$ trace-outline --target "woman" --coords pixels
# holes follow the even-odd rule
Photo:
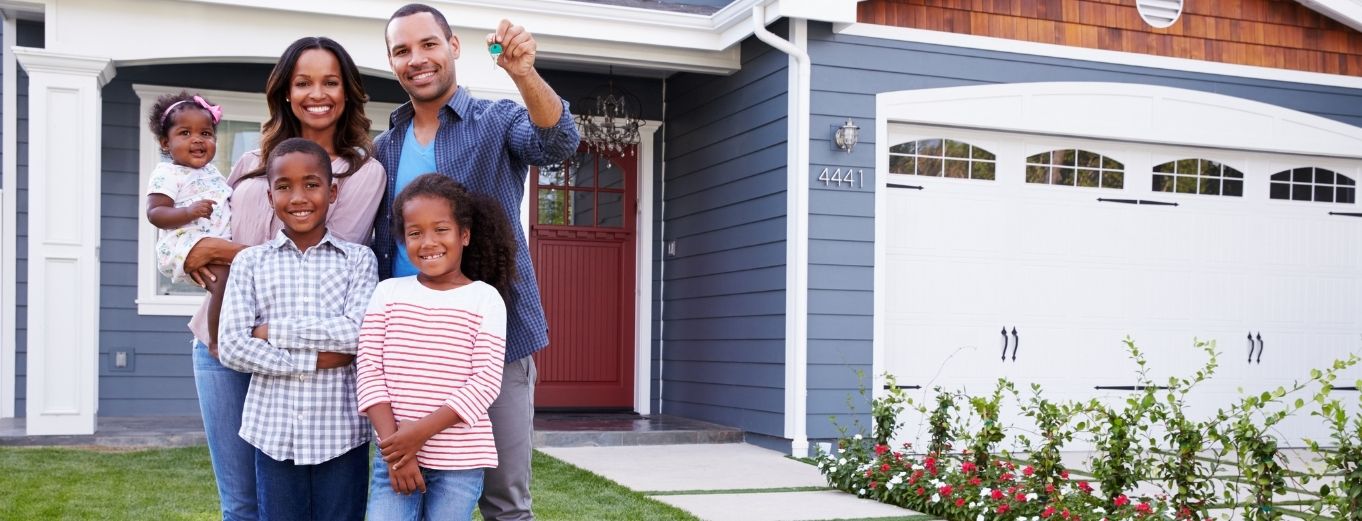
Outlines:
[[[367,245],[387,177],[381,165],[371,157],[370,121],[362,108],[367,99],[358,70],[349,54],[336,42],[326,37],[304,37],[288,46],[267,79],[266,96],[271,118],[262,125],[261,149],[245,153],[236,163],[228,180],[234,191],[230,199],[232,240],[204,239],[191,250],[183,268],[198,280],[210,276],[204,268],[209,264],[229,264],[239,250],[271,240],[282,227],[266,197],[268,186],[260,159],[287,138],[302,137],[320,144],[330,155],[340,193],[327,218],[329,231],[344,240]],[[189,322],[196,339],[193,354],[195,379],[214,471],[217,479],[224,521],[257,518],[254,449],[238,436],[250,375],[225,368],[201,340],[208,338],[204,307]]]

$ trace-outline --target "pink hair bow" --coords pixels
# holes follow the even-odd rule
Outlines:
[[[218,105],[210,105],[203,97],[196,95],[193,98],[200,106],[209,111],[213,119],[214,124],[218,124],[222,117],[222,108]]]

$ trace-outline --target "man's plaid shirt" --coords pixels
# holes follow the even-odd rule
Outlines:
[[[332,369],[316,370],[318,352],[357,353],[359,327],[377,281],[376,260],[370,248],[335,238],[328,232],[319,244],[303,253],[280,231],[272,241],[240,251],[232,265],[220,316],[219,349],[221,362],[228,367],[253,374],[242,415],[241,437],[275,460],[304,465],[323,463],[370,440],[370,424],[357,410],[355,365]],[[267,323],[269,341],[251,337],[254,326]]]
[[[553,165],[568,159],[577,150],[580,138],[567,102],[563,101],[561,117],[554,127],[537,128],[525,107],[509,100],[494,101],[472,97],[466,88],[458,87],[456,93],[439,112],[440,125],[433,142],[436,165],[439,173],[465,185],[470,191],[495,198],[507,213],[517,245],[515,275],[506,303],[508,309],[506,361],[511,362],[533,354],[548,345],[548,327],[542,305],[524,229],[520,225],[520,209],[530,165]],[[388,185],[376,216],[373,248],[378,257],[380,278],[392,277],[393,257],[397,251],[392,225],[398,166],[405,135],[415,115],[410,100],[396,109],[390,116],[390,128],[375,140],[375,156],[387,171]]]

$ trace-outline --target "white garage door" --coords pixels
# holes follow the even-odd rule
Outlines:
[[[1000,376],[1024,385],[1040,383],[1053,398],[1117,397],[1136,382],[1135,366],[1126,356],[1122,341],[1128,334],[1147,354],[1155,381],[1197,369],[1206,358],[1193,348],[1193,338],[1215,340],[1222,354],[1217,376],[1196,396],[1190,413],[1204,417],[1233,403],[1240,394],[1284,387],[1362,346],[1362,216],[1362,207],[1355,203],[1360,164],[1356,161],[896,125],[889,125],[891,147],[887,218],[884,367],[904,384],[987,393]],[[1325,433],[1317,420],[1301,414],[1278,433],[1290,444]],[[1350,385],[1360,371],[1352,371],[1339,384]]]

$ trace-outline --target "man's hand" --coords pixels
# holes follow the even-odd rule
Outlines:
[[[268,324],[261,324],[256,326],[252,330],[252,337],[268,341]]]
[[[317,359],[317,370],[345,367],[349,365],[355,360],[355,355],[330,352],[319,352]]]
[[[206,268],[210,264],[229,264],[240,251],[246,248],[246,246],[215,237],[207,237],[200,240],[195,244],[186,257],[183,266],[184,272],[189,275],[194,282],[201,287],[207,287],[208,281],[216,282],[216,277]]]
[[[503,68],[514,79],[526,77],[535,73],[534,64],[537,44],[532,35],[521,26],[512,24],[509,20],[502,19],[496,32],[488,34],[486,44],[499,43],[503,46],[503,51],[497,60],[497,65]]]

